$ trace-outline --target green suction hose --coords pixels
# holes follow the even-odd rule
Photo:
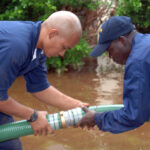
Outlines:
[[[85,112],[80,108],[74,108],[76,109],[67,110],[69,111],[64,111],[59,113],[51,114],[47,115],[48,122],[53,130],[55,130],[67,127],[76,125],[81,118],[85,115]],[[33,131],[29,123],[25,120],[20,120],[22,121],[18,121],[6,124],[0,126],[0,142],[7,141],[5,140],[10,140],[16,138],[18,138],[24,136],[33,134]],[[119,105],[112,105],[94,106],[90,106],[89,109],[98,112],[102,112],[116,110],[121,108],[124,106],[121,104],[117,104]]]

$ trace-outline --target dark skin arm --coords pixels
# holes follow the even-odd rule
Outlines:
[[[80,126],[82,128],[87,127],[88,129],[93,128],[96,124],[94,120],[94,116],[96,112],[94,111],[89,110],[87,107],[82,107],[82,108],[86,113],[84,117],[79,121],[78,126]]]

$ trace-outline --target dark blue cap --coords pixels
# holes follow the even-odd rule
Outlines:
[[[97,45],[90,54],[91,56],[96,57],[101,55],[109,46],[112,41],[115,40],[121,36],[122,36],[130,32],[135,28],[133,24],[132,23],[130,18],[125,16],[113,16],[102,25],[99,31],[99,40]]]

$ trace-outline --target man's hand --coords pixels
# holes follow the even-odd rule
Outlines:
[[[82,107],[82,108],[86,113],[84,117],[79,121],[78,126],[81,126],[79,127],[83,128],[87,126],[88,129],[93,128],[96,124],[94,120],[94,116],[96,112],[94,111],[89,110],[87,107]]]
[[[34,122],[30,122],[30,124],[34,132],[35,137],[37,135],[43,135],[45,136],[49,133],[47,132],[52,133],[53,133],[53,131],[48,123],[48,119],[47,121],[46,116],[47,115],[49,114],[45,111],[38,111],[38,119],[35,121]]]
[[[88,103],[85,103],[81,101],[79,101],[79,106],[77,107],[85,108],[83,107],[87,107],[91,104]]]

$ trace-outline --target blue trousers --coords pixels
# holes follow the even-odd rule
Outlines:
[[[3,141],[5,142],[0,142],[0,150],[22,150],[22,145],[19,139],[12,139],[14,140]],[[14,121],[13,117],[2,113],[0,111],[0,125],[12,122]]]

